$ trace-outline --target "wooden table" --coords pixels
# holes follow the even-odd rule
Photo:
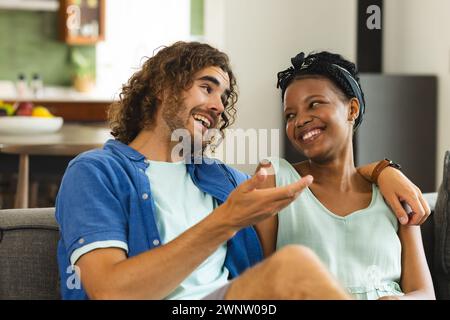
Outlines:
[[[15,199],[15,208],[28,208],[29,172],[29,155],[59,156],[75,156],[85,151],[92,149],[101,147],[108,139],[112,138],[107,127],[101,126],[74,124],[66,124],[57,132],[48,134],[28,135],[12,135],[0,134],[0,152],[8,154],[15,154],[19,155],[19,168],[17,189]]]

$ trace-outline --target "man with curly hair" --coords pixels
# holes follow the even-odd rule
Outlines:
[[[208,45],[195,42],[179,42],[160,50],[156,55],[148,59],[123,88],[119,101],[110,108],[109,117],[114,139],[107,141],[103,148],[83,153],[70,163],[62,181],[56,204],[56,217],[60,227],[61,238],[58,247],[58,262],[61,275],[61,292],[64,299],[305,299],[344,299],[349,297],[311,251],[301,246],[288,246],[264,260],[259,240],[253,225],[275,214],[294,200],[313,179],[307,176],[288,186],[261,190],[258,188],[267,176],[263,168],[253,178],[218,161],[185,162],[197,155],[172,153],[179,141],[172,141],[172,132],[182,129],[192,138],[203,136],[214,127],[223,130],[233,122],[237,98],[236,83],[227,55]],[[399,192],[409,183],[392,173],[390,178]],[[367,165],[365,169],[369,177],[373,166]],[[207,145],[201,140],[201,150]]]

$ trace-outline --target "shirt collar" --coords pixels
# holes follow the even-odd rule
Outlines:
[[[111,139],[109,139],[104,145],[104,150],[109,150],[116,151],[124,155],[130,159],[134,161],[143,161],[145,158],[145,156],[129,146],[117,140]]]
[[[211,195],[216,198],[221,202],[224,202],[227,198],[230,192],[236,188],[237,186],[234,180],[227,172],[225,168],[223,168],[220,162],[209,158],[209,163],[204,162],[197,164],[188,164],[187,167],[193,181],[202,191]]]
[[[225,169],[221,167],[220,161],[214,159],[197,157],[193,157],[187,167],[193,181],[201,190],[215,197],[224,202],[228,195],[236,186],[228,175]],[[124,155],[133,161],[139,161],[144,162],[145,156],[127,145],[117,140],[109,139],[104,146],[104,150],[110,150],[114,152],[118,152]]]

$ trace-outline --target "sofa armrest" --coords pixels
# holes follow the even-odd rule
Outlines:
[[[423,196],[425,200],[428,204],[432,213],[435,209],[436,203],[438,195],[437,191],[432,193],[424,193]]]

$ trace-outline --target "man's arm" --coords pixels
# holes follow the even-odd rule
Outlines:
[[[402,267],[401,286],[405,296],[387,296],[380,299],[386,300],[397,299],[395,300],[406,299],[421,299],[434,300],[435,296],[432,279],[430,273],[424,251],[420,231],[420,227],[416,226],[406,227],[408,226],[399,226],[399,235],[402,246]]]
[[[219,245],[231,238],[237,231],[247,226],[256,224],[273,215],[293,201],[303,189],[311,183],[311,179],[306,177],[293,184],[284,187],[256,190],[267,177],[263,171],[243,183],[231,193],[226,202],[217,208],[206,218],[172,241],[162,246],[128,259],[122,249],[97,249],[82,256],[76,264],[79,268],[81,281],[89,297],[95,299],[162,299],[172,292],[190,273],[217,249]]]
[[[420,225],[427,219],[431,212],[428,204],[423,197],[421,190],[406,177],[401,171],[391,167],[387,167],[378,175],[378,186],[385,200],[390,206],[396,215],[399,221],[402,225],[406,224],[413,225]],[[367,180],[374,183],[371,179],[372,173],[378,163],[378,162],[373,163],[358,167],[358,172]],[[412,210],[412,214],[408,215],[402,204],[404,200]]]
[[[224,242],[228,240],[233,234],[232,229],[219,221],[217,215],[213,214],[172,241],[162,246],[143,253],[134,257],[128,258],[123,250],[116,248],[98,249],[83,255],[76,264],[80,270],[80,279],[90,299],[162,299],[175,289],[186,277]]]

